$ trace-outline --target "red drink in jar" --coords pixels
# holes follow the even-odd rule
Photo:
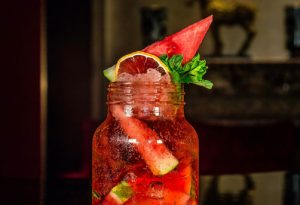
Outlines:
[[[93,138],[93,156],[92,173],[93,205],[107,204],[112,205],[116,204],[133,205],[181,205],[198,204],[199,148],[197,135],[193,128],[186,120],[184,114],[184,94],[182,85],[163,82],[117,82],[109,84],[108,101],[108,112],[106,120],[98,127]]]

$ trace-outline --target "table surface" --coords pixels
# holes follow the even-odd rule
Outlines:
[[[1,191],[0,204],[3,205],[15,205],[19,204],[26,205],[87,205],[91,204],[91,181],[89,178],[73,179],[48,179],[45,188],[45,193],[40,197],[41,189],[40,182],[36,180],[22,179],[0,178],[0,193]],[[297,197],[299,198],[295,199],[295,190],[289,189],[294,187],[292,183],[293,177],[295,174],[300,178],[300,172],[293,173],[291,172],[287,174],[285,179],[286,181],[282,188],[285,192],[286,196],[282,203],[286,205],[298,205],[295,200],[299,200],[300,194],[300,190],[299,188]],[[295,183],[300,183],[300,179]]]
[[[50,179],[45,183],[41,187],[41,182],[39,180],[27,179],[5,178],[0,178],[0,205],[15,205],[19,204],[26,205],[87,205],[91,204],[91,192],[90,179],[86,178],[82,179]],[[44,193],[41,191],[43,186],[44,188]]]

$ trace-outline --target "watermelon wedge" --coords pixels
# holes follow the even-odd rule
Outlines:
[[[125,114],[123,109],[119,105],[115,105],[111,107],[112,114],[119,122],[121,127],[128,136],[130,141],[134,142],[133,144],[141,155],[147,165],[154,175],[160,175],[158,176],[164,175],[171,171],[178,165],[178,161],[172,154],[167,147],[163,144],[161,140],[155,131],[149,128],[146,124],[139,120],[133,117],[127,117]]]
[[[136,180],[137,184],[131,184],[132,187],[136,194],[125,204],[139,204],[148,205],[146,204],[153,205],[162,205],[160,204],[168,205],[172,205],[176,204],[180,205],[187,204],[188,201],[192,199],[189,193],[190,192],[186,193],[185,188],[177,187],[179,185],[185,185],[183,184],[178,184],[178,179],[175,179],[174,184],[171,185],[171,177],[169,183],[165,183],[164,176],[162,178],[154,177],[147,178],[147,176],[142,176]],[[155,184],[162,184],[158,187],[155,187]]]
[[[166,54],[170,57],[171,56],[177,54],[183,55],[184,59],[183,58],[183,63],[190,61],[194,57],[200,46],[202,41],[204,38],[213,20],[213,16],[212,15],[208,17],[189,26],[180,31],[169,36],[160,41],[154,43],[150,45],[143,49],[143,51],[157,56],[161,55]]]
[[[187,203],[190,198],[190,196],[188,194],[180,192],[178,192],[171,190],[166,189],[164,192],[164,204],[169,205],[179,204],[182,205],[187,204]]]
[[[191,166],[187,166],[187,167],[180,169],[177,168],[171,172],[163,176],[155,176],[151,175],[148,173],[146,173],[137,177],[134,182],[128,182],[135,192],[141,191],[146,192],[149,186],[154,183],[158,182],[162,184],[164,186],[163,187],[175,192],[179,192],[187,194],[192,196],[193,183],[192,176],[192,170]]]
[[[192,205],[197,205],[199,204],[195,201],[197,200],[191,200],[189,204]]]
[[[142,175],[136,176],[135,180],[131,181],[126,179],[122,181],[116,186],[112,189],[110,193],[107,195],[103,204],[117,205],[121,205],[126,202],[127,205],[134,204],[153,205],[157,204],[158,205],[163,204],[167,205],[182,204],[187,204],[188,201],[195,201],[191,193],[192,185],[192,169],[190,165],[183,167],[178,167],[173,171],[163,176],[154,176],[148,173],[143,173]]]
[[[188,194],[189,195],[191,194],[192,186],[192,170],[191,166],[187,166],[187,167],[177,170],[166,175],[162,178],[162,180],[166,187],[169,187],[171,190],[179,192]]]
[[[163,194],[162,199],[158,199],[145,196],[142,194],[138,194],[134,196],[129,200],[126,203],[126,205],[134,205],[138,204],[145,205],[183,205],[187,204],[190,198],[189,195],[185,194],[186,193],[176,192],[171,190],[165,189]]]
[[[115,186],[105,198],[102,204],[105,205],[121,205],[123,204],[134,195],[134,193],[132,189],[128,183],[124,181],[122,181],[117,185]]]

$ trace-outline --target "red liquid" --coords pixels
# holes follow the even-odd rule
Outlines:
[[[96,131],[93,140],[93,159],[92,170],[93,178],[92,182],[93,196],[92,205],[108,204],[112,205],[116,204],[135,205],[157,205],[175,205],[198,204],[198,152],[198,138],[196,133],[190,124],[185,119],[182,114],[167,119],[162,117],[151,116],[147,116],[140,119],[132,117],[127,118],[137,120],[143,128],[149,128],[155,132],[159,138],[156,143],[158,152],[162,143],[179,162],[174,169],[163,175],[154,175],[142,156],[140,148],[141,144],[137,145],[138,142],[134,141],[129,134],[124,131],[124,126],[119,119],[115,119],[110,113],[105,122],[102,123]],[[112,189],[122,182],[126,182],[130,190],[130,194],[121,202],[111,197]],[[126,190],[120,191],[122,196]],[[148,146],[146,143],[141,148]],[[154,152],[153,156],[156,156]]]

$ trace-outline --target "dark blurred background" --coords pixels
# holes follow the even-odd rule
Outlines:
[[[1,5],[2,44],[1,107],[0,180],[0,204],[8,205],[21,204],[90,204],[90,160],[92,134],[97,125],[106,117],[106,87],[107,83],[102,74],[102,70],[114,64],[119,57],[129,52],[135,51],[204,17],[208,13],[213,13],[215,17],[214,25],[209,32],[199,51],[202,57],[206,58],[209,69],[206,78],[214,82],[214,90],[206,90],[190,85],[186,85],[186,116],[196,129],[200,137],[202,190],[201,204],[209,205],[226,204],[271,205],[300,205],[300,148],[300,54],[300,7],[295,0],[212,0],[208,1],[178,0],[148,0],[144,1],[130,0],[125,1],[109,0],[54,0],[44,1],[36,0],[24,1],[12,0]],[[247,200],[236,197],[242,190],[247,194]],[[243,53],[239,52],[242,44],[246,45]]]

